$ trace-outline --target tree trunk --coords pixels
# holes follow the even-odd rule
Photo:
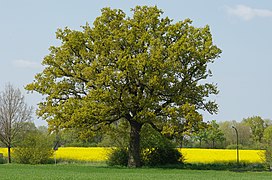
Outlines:
[[[11,163],[11,148],[12,147],[8,146],[8,163]]]
[[[130,137],[128,153],[129,157],[128,158],[128,167],[139,167],[141,166],[140,149],[140,133],[142,125],[142,124],[139,123],[134,121],[131,121],[130,124],[131,128]]]
[[[183,148],[183,142],[184,136],[181,136],[180,139],[180,148]]]

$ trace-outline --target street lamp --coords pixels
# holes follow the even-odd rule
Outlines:
[[[236,141],[237,143],[237,165],[239,165],[239,152],[238,139],[238,132],[236,127],[232,126],[233,129],[235,130],[237,139]]]

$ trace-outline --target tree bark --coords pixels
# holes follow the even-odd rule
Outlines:
[[[11,163],[11,148],[12,147],[8,146],[8,163]]]
[[[130,137],[128,153],[129,157],[128,158],[128,167],[140,167],[141,165],[140,147],[140,133],[142,126],[143,125],[139,123],[134,121],[131,121],[130,124],[131,128]]]

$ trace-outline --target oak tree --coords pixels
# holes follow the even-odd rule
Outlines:
[[[34,82],[25,86],[27,90],[37,92],[45,96],[45,100],[39,104],[38,115],[47,120],[51,129],[57,128],[67,128],[71,127],[92,130],[97,130],[104,126],[123,120],[127,121],[130,126],[129,154],[128,165],[132,167],[140,167],[140,132],[143,125],[147,123],[160,132],[184,118],[197,116],[199,108],[214,114],[217,110],[217,104],[209,98],[211,94],[218,94],[216,85],[205,80],[211,75],[208,65],[218,58],[221,52],[213,43],[209,26],[198,28],[191,25],[192,21],[188,19],[181,21],[175,22],[167,17],[162,17],[163,12],[156,7],[138,6],[133,8],[131,17],[127,16],[122,10],[106,8],[102,9],[102,15],[97,17],[92,25],[86,24],[81,31],[65,28],[57,31],[56,35],[62,45],[50,47],[50,54],[43,59],[44,70],[35,76]],[[189,127],[203,120],[200,118],[190,118]]]

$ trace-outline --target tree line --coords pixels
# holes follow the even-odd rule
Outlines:
[[[207,123],[209,125],[207,129],[203,129],[198,132],[194,134],[188,135],[184,139],[184,147],[209,148],[224,148],[231,149],[236,148],[237,139],[236,137],[236,133],[234,128],[236,128],[238,133],[238,140],[239,148],[244,149],[265,149],[268,141],[272,138],[271,134],[272,126],[272,121],[269,119],[264,119],[259,116],[254,116],[245,118],[240,121],[234,121],[236,120],[228,121],[221,121],[217,122],[214,120]]]
[[[267,143],[271,141],[272,137],[272,121],[268,119],[264,119],[259,116],[255,116],[246,118],[240,121],[231,120],[233,121],[217,121],[213,120],[206,123],[198,131],[189,133],[187,132],[181,134],[177,137],[164,135],[170,141],[175,144],[175,147],[192,148],[200,148],[235,149],[237,142],[235,131],[233,127],[237,128],[238,134],[238,143],[240,149],[266,149]],[[128,133],[128,124],[124,123],[120,123],[120,124],[109,127],[102,131],[94,133],[88,133],[80,129],[71,128],[60,131],[59,134],[60,145],[68,147],[78,146],[79,147],[93,147],[97,146],[108,147],[127,147],[129,138]],[[144,127],[146,137],[151,137],[154,132],[150,127]],[[145,139],[149,138],[142,138]]]

